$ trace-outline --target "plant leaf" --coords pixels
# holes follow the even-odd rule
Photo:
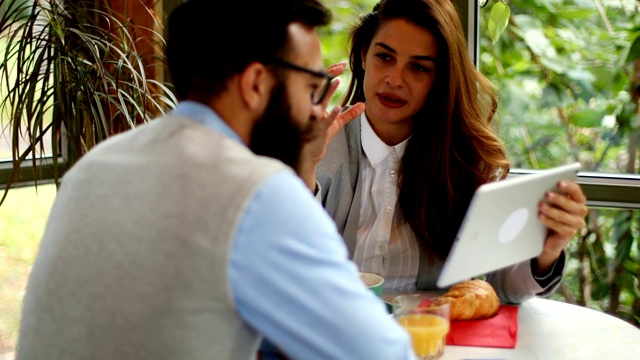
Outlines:
[[[601,123],[603,118],[606,114],[606,111],[601,109],[583,109],[585,110],[578,111],[570,116],[570,122],[575,125],[580,127],[587,128],[594,128],[599,127]]]
[[[626,61],[626,63],[630,63],[640,58],[640,34],[638,34],[630,45],[629,50]]]
[[[493,44],[495,44],[498,40],[508,24],[511,12],[509,7],[503,2],[499,1],[492,6],[489,19],[488,26],[489,33]]]

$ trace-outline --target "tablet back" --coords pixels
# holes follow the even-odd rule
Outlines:
[[[437,286],[446,287],[458,282],[533,258],[541,253],[548,229],[537,219],[538,203],[544,200],[544,195],[548,190],[555,189],[560,179],[575,180],[580,166],[578,162],[534,173],[485,184],[476,190],[438,280]]]

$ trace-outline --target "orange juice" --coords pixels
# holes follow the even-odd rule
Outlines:
[[[438,357],[443,353],[445,344],[446,336],[449,330],[449,321],[445,318],[430,314],[410,314],[399,317],[396,321],[408,331],[412,339],[414,351],[417,356],[433,356]]]

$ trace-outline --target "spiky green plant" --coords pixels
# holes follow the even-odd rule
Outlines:
[[[12,140],[11,151],[12,167],[0,205],[4,200],[12,186],[24,180],[24,164],[33,173],[34,179],[51,178],[58,184],[63,171],[74,164],[85,152],[111,135],[130,129],[159,115],[175,106],[176,100],[168,86],[161,80],[163,66],[161,24],[150,7],[144,6],[146,13],[124,14],[115,12],[108,1],[84,0],[69,1],[51,0],[0,0],[0,113],[1,131]],[[153,21],[153,26],[141,26],[134,20],[149,16]],[[45,166],[44,155],[50,155],[49,165]]]

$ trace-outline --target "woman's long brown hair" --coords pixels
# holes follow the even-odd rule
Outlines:
[[[376,6],[373,12],[362,15],[350,33],[350,64],[352,76],[343,105],[365,101],[363,86],[364,75],[361,54],[367,50],[380,25],[391,19],[403,18],[430,32],[435,36],[438,49],[435,80],[425,105],[414,117],[412,134],[402,159],[399,181],[399,205],[404,218],[410,225],[429,257],[444,259],[448,254],[475,190],[481,184],[503,178],[508,174],[510,167],[503,144],[490,125],[497,108],[497,97],[493,86],[475,67],[469,57],[461,23],[456,11],[450,0],[382,0]]]

